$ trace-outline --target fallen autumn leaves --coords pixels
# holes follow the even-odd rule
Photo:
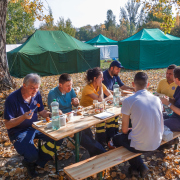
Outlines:
[[[4,103],[7,96],[15,90],[7,90],[0,93],[0,141],[0,154],[1,158],[0,177],[3,179],[27,179],[27,175],[26,168],[23,167],[21,163],[15,164],[10,165],[9,163],[7,166],[7,162],[10,161],[13,156],[17,154],[12,145],[9,141],[6,130],[4,126],[3,119]],[[179,151],[171,149],[169,150],[165,150],[164,153],[156,151],[150,154],[146,154],[142,155],[143,161],[147,164],[150,169],[150,172],[145,179],[150,179],[154,180],[157,179],[161,180],[166,179],[176,179],[180,178],[180,165],[179,167],[180,158]],[[49,90],[58,85],[59,74],[56,76],[41,77],[42,82],[40,88],[40,90],[45,108],[48,109],[47,104],[47,97]],[[108,179],[129,179],[127,170],[129,165],[127,161],[110,169],[103,172],[107,180]],[[55,166],[48,163],[44,169],[38,167],[38,171],[41,176],[35,179],[67,179],[67,177],[61,168],[59,172],[59,177],[55,173]],[[155,70],[150,70],[144,71],[148,74],[150,85],[148,90],[152,92],[156,90],[158,82],[165,77],[165,73],[166,69],[159,69]],[[71,142],[66,139],[58,152],[58,159],[61,160],[62,164],[75,155],[73,152],[74,147]],[[86,84],[84,79],[85,77],[85,73],[77,73],[72,75],[73,81],[73,86],[78,87],[82,90]],[[126,70],[121,72],[120,75],[121,78],[124,83],[130,86],[135,74],[137,71]],[[16,89],[20,88],[22,84],[22,79],[14,78],[16,85]],[[132,180],[136,180],[137,178],[133,176]],[[98,177],[94,177],[94,179],[98,179]],[[80,155],[83,156],[84,152]]]

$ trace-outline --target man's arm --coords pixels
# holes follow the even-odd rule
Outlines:
[[[31,119],[34,113],[30,114],[32,112],[30,111],[27,112],[20,116],[16,118],[13,118],[9,120],[4,119],[6,120],[4,121],[5,123],[6,128],[9,129],[10,129],[17,126],[22,123],[25,119]]]
[[[44,110],[43,110],[39,112],[39,115],[43,117],[43,118],[50,117],[51,116],[51,112]]]
[[[126,90],[131,89],[129,90],[135,91],[133,87],[130,87],[126,85],[124,85],[120,87],[122,90]]]
[[[169,102],[173,104],[175,103],[175,99],[173,98],[169,98]]]
[[[172,111],[179,115],[180,115],[180,108],[176,107],[173,103],[172,104],[171,101],[174,102],[175,102],[175,99],[170,99],[167,97],[164,97],[160,98],[163,104],[167,105],[167,107],[171,102],[171,106],[170,107],[170,108]]]
[[[122,130],[123,134],[127,134],[129,130],[129,122],[130,116],[125,114],[122,114]]]

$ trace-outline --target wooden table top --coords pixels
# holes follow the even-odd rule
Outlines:
[[[74,115],[73,120],[69,121],[71,122],[66,123],[66,126],[60,127],[60,129],[56,130],[52,130],[52,128],[41,127],[37,127],[37,126],[33,124],[32,127],[38,130],[44,134],[48,136],[54,140],[57,141],[64,138],[69,136],[75,133],[79,132],[92,126],[105,121],[113,117],[115,117],[121,114],[121,108],[119,107],[120,108],[114,107],[112,107],[105,110],[108,112],[114,113],[114,115],[105,119],[102,120],[97,118],[93,116],[84,116],[84,118],[81,117],[83,116],[75,116]]]

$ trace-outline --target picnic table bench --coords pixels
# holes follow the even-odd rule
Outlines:
[[[73,180],[79,180],[87,178],[98,173],[102,172],[102,171],[117,165],[126,161],[142,154],[143,153],[135,153],[131,152],[122,146],[117,148],[101,154],[90,158],[71,165],[64,168],[64,172]],[[180,132],[173,132],[173,139],[180,136]],[[167,142],[163,141],[162,140],[161,145],[166,143]]]

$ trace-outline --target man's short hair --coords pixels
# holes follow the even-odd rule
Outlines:
[[[174,64],[170,64],[172,65],[169,65],[167,69],[170,70],[171,69],[175,69],[177,66]]]
[[[148,77],[146,73],[142,72],[139,72],[135,75],[134,80],[135,85],[141,88],[145,88],[147,85],[148,81]]]
[[[180,79],[180,67],[176,67],[174,70],[174,78],[178,78],[179,81]]]
[[[63,73],[59,78],[59,83],[63,84],[67,82],[72,80],[71,76],[67,73]]]
[[[41,84],[41,80],[39,75],[35,73],[32,73],[28,74],[24,77],[23,84],[28,85],[29,83],[30,82],[34,84]]]

